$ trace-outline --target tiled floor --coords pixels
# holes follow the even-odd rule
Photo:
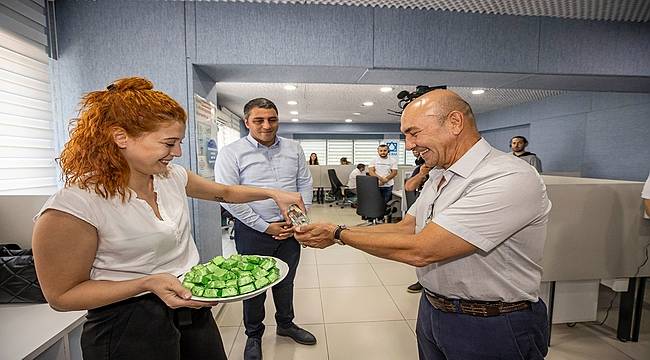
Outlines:
[[[305,346],[275,335],[274,305],[271,296],[267,297],[266,310],[266,330],[263,340],[263,354],[265,359],[313,359],[400,360],[417,359],[417,345],[414,331],[419,295],[406,292],[406,287],[416,281],[415,273],[412,267],[365,254],[350,247],[333,246],[325,250],[304,249],[295,282],[294,304],[297,324],[312,332],[319,339],[316,346]],[[646,306],[639,343],[622,343],[616,339],[615,328],[617,320],[617,308],[611,309],[606,326],[581,323],[573,327],[554,325],[551,347],[547,359],[610,359],[615,360],[650,359],[650,309]],[[246,338],[242,324],[242,303],[238,302],[225,305],[219,312],[217,320],[230,360],[242,359]],[[326,221],[336,223],[357,224],[362,222],[352,209],[315,205],[310,214],[313,222]],[[605,318],[603,308],[598,319]]]

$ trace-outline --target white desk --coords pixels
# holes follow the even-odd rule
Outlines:
[[[52,310],[48,304],[1,304],[0,309],[0,359],[6,360],[23,359],[82,359],[80,344],[81,326],[85,320],[86,311],[58,312]]]

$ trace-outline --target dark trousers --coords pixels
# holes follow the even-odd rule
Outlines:
[[[276,309],[275,319],[279,327],[289,327],[292,323],[294,318],[293,297],[294,280],[301,253],[299,244],[293,237],[283,240],[276,240],[270,235],[255,230],[236,220],[234,225],[236,249],[241,255],[251,254],[269,256],[273,256],[282,260],[288,264],[290,270],[284,280],[271,288]],[[265,306],[266,292],[253,298],[243,301],[244,323],[246,330],[246,336],[254,338],[261,338],[265,328],[263,322],[265,315]]]
[[[548,323],[546,306],[541,299],[535,303],[530,304],[532,308],[490,317],[482,317],[453,313],[447,313],[436,309],[431,305],[423,294],[420,301],[416,330],[420,360],[482,360],[499,359],[503,360],[520,359],[543,359],[548,350],[547,345]]]
[[[88,311],[87,320],[84,324],[81,339],[82,352],[84,360],[133,359],[178,360],[183,359],[227,359],[219,331],[209,308],[195,309],[186,308],[171,309],[155,295],[147,294]]]
[[[392,196],[392,192],[393,186],[390,186],[386,187],[379,187],[380,192],[384,199],[384,203],[388,203],[391,200]]]

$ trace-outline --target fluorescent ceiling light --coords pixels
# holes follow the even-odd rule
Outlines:
[[[364,101],[363,106],[368,107],[373,106],[374,104],[373,102],[369,101],[366,102],[365,103]]]
[[[297,115],[300,113],[297,111],[290,111],[290,114],[293,115]]]
[[[385,93],[390,92],[394,89],[391,87],[382,87],[381,86],[380,91]]]
[[[358,116],[360,116],[362,114],[358,112],[354,112],[353,115]]]
[[[284,88],[286,90],[293,91],[291,90],[296,90],[296,86],[294,85],[285,85]]]
[[[291,121],[294,122],[299,122],[299,119],[297,118],[292,118]]]
[[[486,91],[482,89],[478,89],[476,90],[471,91],[472,94],[477,95],[483,94]]]
[[[297,101],[295,101],[291,100],[293,101],[288,101],[287,104],[290,105],[297,105]]]
[[[352,119],[345,119],[346,124],[347,123],[351,123],[352,121]]]

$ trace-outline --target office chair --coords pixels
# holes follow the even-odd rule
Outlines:
[[[346,204],[352,205],[352,201],[347,198],[347,194],[345,190],[347,186],[342,184],[337,175],[335,169],[328,169],[328,176],[330,181],[331,187],[331,192],[336,199],[340,199],[341,200],[334,203],[342,208],[344,208]],[[330,203],[330,208],[332,205]]]
[[[397,211],[395,204],[399,203],[400,200],[391,200],[387,203],[384,203],[384,199],[379,190],[378,178],[374,176],[356,176],[357,186],[357,208],[356,213],[372,224],[377,224],[380,220],[383,221],[384,217],[388,216],[388,221],[390,221],[392,214]]]

